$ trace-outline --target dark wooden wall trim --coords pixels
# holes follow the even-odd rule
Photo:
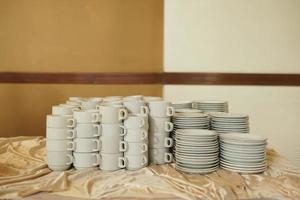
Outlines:
[[[246,73],[165,73],[163,76],[164,84],[179,84],[198,85],[196,84],[205,85],[254,85],[287,86],[300,86],[300,74],[268,74]]]
[[[300,74],[266,74],[244,73],[174,73],[170,72],[158,73],[30,73],[8,72],[0,72],[0,83],[31,83],[54,84],[166,84],[189,85],[258,85],[281,86],[300,86]]]
[[[4,72],[0,73],[0,83],[40,83],[51,84],[55,83],[60,84],[158,84],[161,82],[161,78],[160,73],[24,73]]]

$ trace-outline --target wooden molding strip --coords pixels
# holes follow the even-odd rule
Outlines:
[[[0,83],[33,83],[68,84],[158,84],[161,82],[160,77],[161,79],[160,73],[79,73],[26,73],[4,72],[0,72]]]
[[[0,83],[30,83],[53,84],[165,84],[188,85],[249,85],[284,86],[300,86],[300,74],[266,74],[244,73],[180,73],[182,72],[175,73],[171,72],[157,73],[74,73],[42,73],[4,72],[0,72]]]
[[[269,74],[247,73],[164,73],[163,78],[164,84],[173,84],[202,85],[253,85],[286,86],[300,86],[300,74]]]

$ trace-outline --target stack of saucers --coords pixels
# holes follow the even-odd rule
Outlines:
[[[248,134],[233,133],[224,134],[220,135],[220,164],[222,168],[233,171],[243,173],[259,173],[265,171],[267,167],[266,160],[266,151],[267,139],[258,135]]]
[[[176,136],[176,129],[209,129],[209,116],[206,114],[201,113],[202,111],[195,109],[180,109],[176,110],[174,115],[172,118],[172,123],[174,124],[174,128],[172,132],[171,133],[171,137],[172,137],[174,141],[172,150],[174,150],[176,147],[175,134]],[[173,155],[174,159],[176,159],[175,156],[174,151],[173,151]]]
[[[228,133],[233,132],[244,133],[248,133],[249,131],[249,119],[248,115],[244,114],[228,113],[214,112],[216,113],[210,113],[211,121],[211,128],[212,130],[216,130],[219,133]]]
[[[187,109],[192,108],[193,102],[191,101],[179,101],[177,102],[172,102],[172,106],[175,110],[180,109]]]
[[[177,170],[184,172],[191,173],[207,173],[215,171],[219,165],[219,151],[218,136],[216,132],[211,130],[191,129],[176,129],[176,148],[175,150],[176,162],[175,166]]]
[[[193,105],[194,105],[194,108],[201,110],[204,112],[228,112],[228,102],[226,101],[195,101]]]
[[[209,127],[209,118],[207,114],[204,114],[196,110],[192,109],[182,109],[177,111],[176,111],[173,117],[172,116],[172,121],[175,129],[208,129]]]

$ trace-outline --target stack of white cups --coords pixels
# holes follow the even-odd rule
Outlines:
[[[171,117],[174,113],[174,109],[171,106],[171,102],[163,101],[151,101],[149,104],[150,113],[149,111],[150,119],[149,142],[149,149],[150,147],[149,154],[150,162],[156,164],[163,164],[172,162],[173,157],[169,150],[169,148],[173,146],[173,140],[169,137],[169,133],[173,130],[173,124],[169,121],[171,121]]]
[[[126,169],[131,170],[136,170],[144,167],[148,165],[148,127],[149,129],[148,118],[149,109],[147,106],[145,101],[143,100],[141,95],[131,96],[125,97],[123,103],[125,107],[126,107],[130,114],[126,120],[124,120],[124,125],[126,129],[126,133],[124,137],[124,141],[126,142],[126,150],[124,154],[126,165]]]
[[[85,110],[74,111],[73,115],[76,122],[75,134],[75,138],[73,142],[73,153],[74,159],[73,164],[76,169],[83,169],[92,168],[98,166],[100,161],[99,156],[100,142],[99,144],[100,128],[100,117],[99,110],[93,109],[89,109]]]
[[[47,115],[46,124],[46,134],[47,142],[46,140],[47,158],[47,162],[50,169],[59,171],[69,169],[73,162],[72,151],[74,147],[73,143],[74,133],[73,127],[75,127],[76,123],[72,116],[74,108],[65,106],[52,106],[52,115]]]
[[[100,114],[101,123],[100,138],[100,147],[101,145],[99,156],[100,154],[100,169],[104,171],[114,171],[125,167],[126,163],[123,152],[126,150],[126,145],[123,140],[126,130],[122,123],[123,120],[127,118],[128,114],[127,110],[121,105],[115,105],[103,104],[105,105],[96,106]]]

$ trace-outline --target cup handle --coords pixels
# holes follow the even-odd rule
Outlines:
[[[173,116],[174,114],[174,108],[169,106],[167,108],[167,114],[166,112],[167,116]]]
[[[173,139],[168,137],[166,138],[165,139],[165,147],[172,147],[173,143]]]
[[[67,158],[68,156],[69,162],[66,163],[66,165],[69,165],[73,163],[73,158],[70,154],[66,154]]]
[[[128,148],[127,149],[128,146],[126,141],[120,141],[119,146],[119,151],[122,152],[126,152]]]
[[[145,130],[141,130],[141,136],[142,134],[141,140],[145,140],[148,136],[148,132]]]
[[[171,132],[173,129],[173,123],[171,122],[165,122],[165,131],[167,132]]]
[[[145,115],[149,114],[149,108],[146,106],[141,106],[140,108],[140,112],[141,114],[145,114]]]
[[[128,111],[127,110],[123,108],[124,109],[120,109],[119,112],[119,120],[123,120],[127,118],[128,114]]]
[[[98,154],[99,156],[99,165],[103,164],[102,163],[102,157],[100,153]]]
[[[147,152],[148,148],[148,145],[145,143],[143,143],[142,146],[141,151],[142,149],[142,153],[143,153]]]
[[[99,141],[99,151],[101,151],[102,147],[102,143],[101,139],[97,140]]]
[[[100,119],[99,113],[93,113],[92,116],[93,119],[92,120],[93,123],[99,122],[99,117]]]
[[[96,163],[93,163],[93,166],[96,166],[100,164],[100,158],[99,154],[95,153],[94,155],[96,159]]]
[[[141,119],[139,127],[140,128],[144,127],[146,122],[145,121],[144,119]]]
[[[103,117],[102,113],[99,112],[98,114],[99,116],[99,122],[103,121],[102,120],[102,115]]]
[[[125,136],[127,133],[127,128],[125,126],[121,125],[120,126],[121,130],[122,128],[120,136]]]
[[[145,166],[143,165],[147,164],[148,160],[146,156],[143,156],[141,164],[141,166]]]
[[[99,151],[100,147],[100,143],[99,140],[95,139],[92,141],[95,142],[96,146],[95,150],[94,148],[93,151]]]
[[[165,153],[165,162],[168,163],[172,162],[173,155],[170,153]]]
[[[99,137],[101,132],[100,131],[100,125],[96,124],[93,125],[93,126],[95,129],[95,134],[92,136],[96,137]]]
[[[119,157],[118,160],[118,167],[121,168],[125,168],[127,165],[127,159],[123,157]]]
[[[73,139],[75,136],[76,135],[75,130],[69,130],[66,132],[70,135],[66,137],[68,138],[66,139]]]
[[[66,126],[69,128],[74,128],[76,125],[76,120],[72,118],[70,119],[68,119],[67,122],[68,125]]]
[[[79,111],[80,109],[76,107],[71,109],[73,110],[71,111],[75,112],[73,111]]]
[[[99,126],[99,130],[98,130],[100,138],[102,136],[103,128],[101,123]]]
[[[72,147],[67,147],[67,150],[70,151],[74,151],[75,150],[75,146],[76,146],[75,142],[71,141],[72,142],[69,142],[68,141],[67,146],[71,146]]]

